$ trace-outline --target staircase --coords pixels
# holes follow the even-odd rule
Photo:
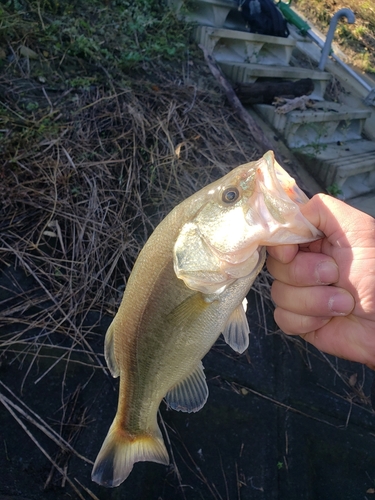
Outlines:
[[[189,11],[185,10],[183,0],[169,0],[170,6],[183,17],[198,24],[195,30],[195,40],[210,52],[226,76],[233,84],[268,80],[277,81],[287,80],[293,81],[305,78],[313,79],[314,91],[309,97],[315,101],[314,108],[291,111],[285,114],[278,113],[273,105],[259,104],[252,106],[260,118],[272,128],[319,184],[325,188],[333,187],[343,193],[338,196],[354,206],[375,215],[375,142],[365,138],[363,134],[366,120],[374,119],[373,107],[354,108],[347,104],[330,101],[325,90],[332,77],[330,72],[301,67],[293,55],[300,54],[301,36],[291,29],[292,36],[282,38],[249,33],[235,2],[230,0],[189,0]],[[304,37],[303,46],[313,43]]]

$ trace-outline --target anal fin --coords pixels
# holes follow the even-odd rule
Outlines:
[[[247,303],[246,297],[243,302],[235,309],[229,318],[223,333],[224,338],[227,344],[234,350],[239,353],[243,353],[247,348],[249,344],[249,335],[250,331],[245,311],[246,311]]]
[[[205,377],[203,364],[200,362],[195,370],[190,375],[180,382],[167,393],[165,397],[167,403],[173,410],[188,412],[195,412],[200,410],[206,402],[208,397],[208,389]]]

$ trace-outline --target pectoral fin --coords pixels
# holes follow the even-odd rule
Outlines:
[[[107,365],[113,377],[116,378],[120,375],[120,370],[118,366],[117,362],[115,358],[114,343],[114,322],[112,321],[106,333],[105,340],[104,352]]]
[[[188,412],[195,412],[200,410],[206,402],[208,397],[208,389],[204,372],[203,364],[200,362],[196,369],[186,378],[181,382],[179,383],[168,392],[165,397],[167,403],[173,410]]]
[[[243,353],[247,348],[249,344],[249,335],[250,331],[245,311],[246,311],[247,302],[246,297],[243,302],[235,309],[229,318],[226,326],[223,332],[223,335],[226,342],[232,349],[239,353]]]

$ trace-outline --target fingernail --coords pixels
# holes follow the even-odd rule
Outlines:
[[[318,264],[316,270],[317,280],[318,284],[331,284],[337,282],[339,277],[338,266],[332,262],[326,261]]]
[[[347,315],[353,310],[354,306],[354,299],[350,293],[346,292],[340,292],[330,298],[328,305],[329,309],[334,313],[338,315]]]

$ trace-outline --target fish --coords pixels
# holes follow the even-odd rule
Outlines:
[[[239,166],[186,199],[174,208],[155,229],[139,254],[127,283],[119,309],[106,333],[104,350],[106,362],[113,377],[120,377],[117,413],[95,461],[92,473],[92,480],[106,487],[117,487],[127,478],[136,462],[149,461],[169,465],[169,457],[157,419],[158,409],[163,397],[169,407],[177,411],[196,412],[207,402],[208,390],[202,359],[222,333],[226,342],[238,353],[242,353],[248,348],[250,331],[246,316],[246,297],[265,260],[267,245],[305,243],[321,238],[323,234],[302,215],[300,207],[309,200],[293,179],[277,162],[272,151],[268,151],[261,159]]]

